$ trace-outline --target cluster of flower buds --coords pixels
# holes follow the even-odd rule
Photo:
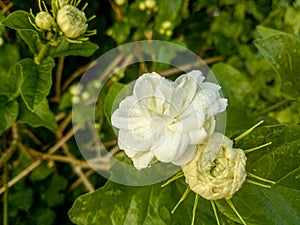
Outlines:
[[[246,177],[246,158],[243,150],[233,148],[233,142],[221,133],[215,133],[215,116],[226,109],[228,101],[219,94],[221,87],[215,83],[207,82],[200,70],[194,70],[179,77],[174,81],[168,80],[154,72],[144,74],[137,79],[133,89],[133,95],[126,97],[112,115],[112,125],[119,129],[118,138],[119,148],[125,150],[126,155],[132,159],[134,166],[138,169],[143,169],[157,162],[172,163],[182,167],[187,182],[193,191],[206,199],[213,200],[224,198],[231,198],[234,193],[239,190]]]
[[[50,13],[45,4],[44,1],[39,0],[39,6],[40,12],[35,15],[37,16],[31,15],[35,18],[33,25],[38,29],[44,31],[57,33],[61,36],[65,36],[68,41],[76,43],[88,40],[89,36],[96,34],[95,30],[91,31],[87,30],[88,26],[88,21],[94,18],[94,16],[88,19],[86,17],[84,11],[87,6],[87,2],[82,9],[78,9],[78,6],[81,1],[71,0],[52,0],[52,9]]]

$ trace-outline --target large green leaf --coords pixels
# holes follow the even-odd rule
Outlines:
[[[186,186],[181,180],[162,188],[161,184],[157,184],[149,186],[138,187],[126,186],[114,183],[109,181],[105,186],[92,193],[81,196],[78,198],[69,212],[69,216],[72,222],[79,225],[88,225],[92,224],[99,225],[111,225],[115,224],[122,225],[143,224],[168,225],[185,225],[191,223],[192,211],[194,200],[194,194],[190,194],[188,198],[180,205],[172,216],[171,211],[184,193]],[[203,200],[199,201],[197,216],[195,223],[197,225],[214,224],[216,221],[211,209],[210,202]],[[227,220],[222,217],[222,222]],[[231,223],[223,223],[226,224],[235,224]]]
[[[277,72],[281,79],[281,88],[282,94],[285,98],[290,99],[295,99],[300,96],[300,59],[300,40],[290,35],[282,33],[271,35],[265,38],[256,40],[255,43],[256,46],[265,59],[266,59],[273,69]]]
[[[72,43],[68,42],[65,38],[61,38],[61,40],[57,46],[50,46],[49,52],[49,56],[53,57],[70,56],[68,55],[81,56],[88,57],[92,55],[98,48],[98,45],[95,44],[89,41],[85,41],[81,43]]]
[[[30,23],[30,21],[34,22],[34,19],[30,13],[23,11],[19,10],[19,11],[14,12],[8,16],[5,20],[3,20],[2,24],[11,28],[19,31],[20,35],[24,41],[28,44],[30,50],[33,54],[37,53],[42,43],[41,40],[43,33],[42,31],[37,31],[35,27]]]
[[[14,123],[17,118],[18,114],[18,109],[19,107],[17,101],[12,101],[3,106],[1,106],[0,115],[0,135]]]
[[[228,100],[228,106],[226,111],[227,115],[227,134],[231,135],[237,131],[243,129],[250,127],[253,122],[255,118],[251,115],[251,111],[254,106],[256,101],[258,97],[257,94],[249,82],[245,74],[244,74],[230,65],[223,63],[219,63],[212,66],[212,71],[216,78],[222,88],[221,90],[224,95]],[[239,118],[245,118],[242,120]]]
[[[2,24],[16,30],[25,29],[35,30],[35,27],[30,23],[30,19],[33,23],[34,21],[34,19],[31,14],[25,11],[20,10],[12,13],[2,21]]]
[[[238,147],[247,149],[261,145],[270,141],[274,142],[270,146],[247,154],[247,171],[259,176],[277,182],[270,189],[250,184],[244,184],[241,189],[231,200],[240,214],[248,225],[269,224],[295,225],[300,223],[300,181],[300,156],[299,152],[300,142],[300,126],[277,125],[279,126],[268,126],[258,128],[245,138],[238,143]],[[239,221],[225,200],[217,201],[218,208],[226,215],[232,219]]]
[[[38,106],[33,112],[27,109],[27,108],[24,102],[20,102],[20,108],[19,112],[18,121],[22,123],[25,123],[33,127],[38,127],[42,126],[47,128],[53,131],[57,131],[57,124],[54,113],[49,109],[49,107],[47,99],[43,99]]]
[[[21,94],[24,101],[28,109],[32,111],[36,110],[39,106],[42,100],[44,100],[49,93],[52,83],[52,70],[55,64],[53,59],[50,56],[42,61],[40,65],[35,64],[31,59],[22,59],[19,63],[22,69],[21,70],[23,77],[23,84],[21,88]]]
[[[41,37],[39,33],[35,30],[19,30],[20,35],[22,38],[27,44],[30,50],[33,54],[37,54],[39,50],[42,45]]]

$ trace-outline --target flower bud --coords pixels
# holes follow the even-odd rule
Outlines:
[[[35,19],[35,23],[37,26],[39,28],[43,30],[51,30],[51,28],[54,24],[54,20],[53,18],[48,12],[43,11],[41,12],[40,12],[36,15]]]
[[[246,163],[246,157],[243,151],[244,150],[232,148],[233,142],[225,136],[219,133],[214,133],[210,138],[206,144],[201,144],[197,146],[197,151],[193,159],[187,164],[182,167],[187,182],[192,190],[204,198],[210,200],[215,200],[224,198],[229,199],[240,189],[246,177],[246,171],[245,167]]]
[[[85,33],[87,29],[88,26],[86,17],[84,12],[81,11],[75,7],[71,5],[67,5],[59,9],[59,10],[57,14],[57,22],[60,28],[66,37],[71,38],[76,38]]]

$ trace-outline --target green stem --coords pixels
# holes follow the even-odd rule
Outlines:
[[[40,49],[38,53],[34,56],[34,62],[39,65],[42,60],[43,60],[46,55],[49,48],[49,44],[43,44]]]
[[[197,194],[196,194],[193,208],[192,219],[191,225],[194,225],[195,222],[196,212],[197,207],[199,199],[199,195]]]
[[[212,200],[210,201],[212,206],[213,210],[217,223],[217,225],[221,225],[218,217],[217,210],[215,204],[216,203]]]
[[[171,212],[173,215],[175,211],[180,204],[181,202],[185,200],[190,191],[190,189],[188,186],[181,198]]]

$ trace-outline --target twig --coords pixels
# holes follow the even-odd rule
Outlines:
[[[110,0],[109,0],[109,4],[110,3],[112,8],[114,12],[115,17],[117,21],[122,21],[122,13],[121,11],[117,6],[114,1]]]
[[[78,178],[74,183],[70,185],[69,190],[70,191],[74,190],[75,188],[79,186],[82,182],[81,178]],[[87,178],[91,176],[91,175],[95,173],[95,171],[91,169],[92,170],[89,170],[85,173],[84,174]]]
[[[6,5],[1,1],[0,2],[0,6],[2,9],[2,13],[4,14],[8,14],[6,15],[10,14],[10,11],[9,11],[12,6],[13,8],[13,4],[14,3],[10,2]]]
[[[77,174],[88,191],[91,192],[95,190],[92,184],[91,183],[82,171],[82,169],[80,165],[75,162],[78,161],[70,152],[68,147],[67,144],[64,143],[62,146],[63,151],[67,156],[70,160],[70,163],[75,174]],[[60,128],[57,133],[56,131],[56,136],[57,138],[61,138],[63,134],[62,133]],[[70,121],[72,117],[69,119],[69,115],[65,121],[66,125],[68,120]]]
[[[94,188],[86,176],[82,171],[81,167],[77,166],[74,166],[74,172],[78,175],[82,182],[89,192],[93,192],[95,190]]]
[[[25,128],[21,131],[30,138],[36,145],[41,146],[43,145],[41,141],[29,130]]]
[[[12,134],[12,140],[10,146],[2,155],[0,159],[0,167],[1,167],[9,160],[16,150],[17,148],[18,140],[18,136],[17,125],[18,124],[14,123],[11,128]]]
[[[58,101],[60,101],[61,97],[61,81],[63,72],[64,64],[65,57],[63,56],[64,57],[60,57],[58,63],[56,74],[55,92],[55,99]]]
[[[170,76],[179,73],[183,70],[183,71],[187,71],[193,68],[202,66],[208,64],[210,64],[224,60],[222,56],[215,56],[217,57],[213,57],[205,59],[202,61],[197,60],[197,61],[186,64],[179,66],[180,69],[176,68],[174,68],[164,71],[163,71],[159,73],[163,76]]]
[[[42,160],[38,160],[36,161],[35,161],[31,164],[24,170],[11,180],[7,183],[7,188],[13,187],[12,186],[23,178],[25,177],[33,170],[41,164]],[[63,137],[53,146],[49,149],[47,153],[49,154],[53,154],[54,153],[63,145],[80,129],[79,126],[76,126],[71,130]],[[0,188],[0,196],[6,189],[4,186]]]
[[[92,63],[93,62],[89,62],[89,63],[81,67],[77,70],[74,72],[73,73],[64,83],[62,87],[63,92],[66,88],[70,87],[69,86],[75,79],[86,71]]]
[[[55,153],[58,149],[70,139],[80,128],[79,126],[74,126],[76,127],[72,127],[74,128],[72,129],[63,137],[53,146],[48,150],[48,153],[51,154]]]
[[[16,176],[11,180],[8,182],[6,187],[4,186],[0,188],[0,195],[9,188],[11,187],[23,178],[25,177],[33,170],[38,166],[40,165],[42,161],[38,160],[39,161],[36,161],[31,164],[25,169]]]
[[[3,225],[8,225],[8,190],[7,186],[8,174],[8,165],[5,165],[4,168],[3,179],[5,191],[3,199]]]
[[[58,162],[72,164],[77,165],[83,168],[91,168],[91,166],[85,161],[77,159],[73,157],[66,156],[60,155],[53,155],[45,153],[40,152],[33,149],[28,149],[29,153],[34,157],[36,157],[41,160],[53,160]],[[105,171],[109,169],[110,168],[106,165],[95,165],[96,169],[103,170]]]
[[[66,128],[72,119],[72,113],[71,111],[59,125],[59,130],[62,134],[63,132]]]

